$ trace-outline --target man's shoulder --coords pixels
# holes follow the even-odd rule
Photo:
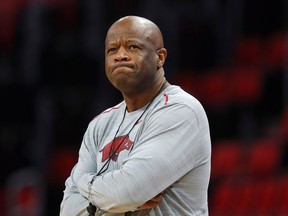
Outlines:
[[[171,85],[167,91],[167,105],[169,101],[172,104],[184,105],[191,108],[200,107],[202,107],[202,105],[200,101],[194,96],[190,93],[184,90],[179,86],[175,85]]]
[[[121,110],[122,110],[123,105],[124,107],[124,103],[123,101],[118,104],[112,107],[110,107],[106,109],[92,119],[91,122],[99,121],[102,120],[107,119],[109,120],[112,116],[117,115],[117,113]]]

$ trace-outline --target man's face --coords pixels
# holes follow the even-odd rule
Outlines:
[[[114,86],[124,93],[132,93],[144,90],[152,84],[158,71],[157,64],[158,59],[157,48],[153,42],[153,37],[151,37],[151,32],[146,28],[140,25],[136,25],[130,21],[126,21],[115,24],[109,31],[106,38],[105,49],[105,68],[107,77]]]

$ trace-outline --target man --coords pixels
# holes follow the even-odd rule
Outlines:
[[[83,215],[140,215],[163,216],[174,215],[178,216],[193,215],[208,215],[207,195],[210,173],[211,146],[208,122],[204,109],[198,101],[179,87],[166,82],[163,67],[167,54],[159,28],[152,22],[144,18],[135,16],[128,16],[120,19],[111,26],[107,33],[105,44],[105,68],[108,79],[123,95],[124,101],[113,107],[106,110],[92,120],[84,136],[79,153],[79,159],[66,182],[66,187],[61,205],[60,215],[66,216]]]

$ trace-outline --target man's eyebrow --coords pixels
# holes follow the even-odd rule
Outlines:
[[[146,44],[142,41],[136,38],[130,38],[125,41],[128,43],[136,43],[140,45],[143,45]],[[115,40],[108,42],[106,44],[107,47],[111,46],[115,46],[119,43],[118,42],[117,40],[113,41]]]
[[[141,41],[137,38],[131,37],[132,38],[128,38],[127,41]]]
[[[110,45],[116,45],[118,43],[116,41],[112,41],[105,44],[109,46]]]
[[[132,41],[138,41],[138,42],[142,41],[137,38],[129,38],[125,40],[129,42]],[[108,41],[108,44],[113,43],[118,43],[116,42],[123,40],[121,39],[115,39]]]

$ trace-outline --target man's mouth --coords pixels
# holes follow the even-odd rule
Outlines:
[[[131,71],[134,67],[134,65],[132,64],[124,63],[126,64],[120,63],[122,64],[116,64],[112,69],[112,73],[119,73],[123,72],[123,73],[127,72],[131,72]]]

